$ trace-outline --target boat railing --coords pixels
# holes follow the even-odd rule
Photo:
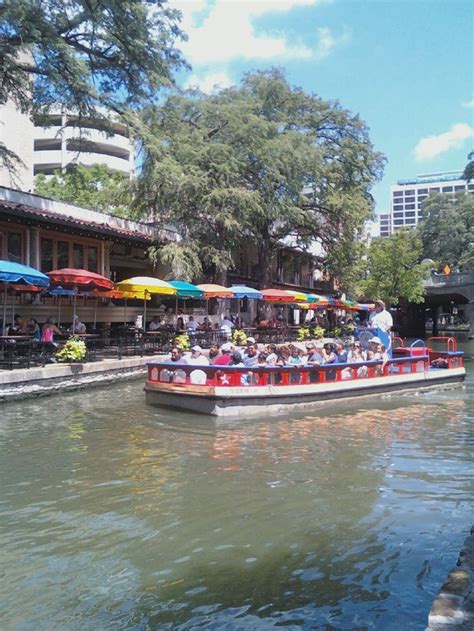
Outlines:
[[[316,366],[307,365],[297,366],[258,366],[254,367],[204,366],[188,365],[184,363],[156,362],[148,362],[148,383],[222,387],[253,386],[275,386],[279,387],[353,381],[375,378],[382,378],[396,375],[418,373],[429,369],[430,363],[429,354],[390,359],[385,362],[377,360],[349,363],[341,363]],[[457,353],[449,361],[449,367],[462,366],[462,353]]]

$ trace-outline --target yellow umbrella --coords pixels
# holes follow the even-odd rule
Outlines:
[[[136,298],[144,300],[144,317],[143,328],[146,329],[146,301],[152,294],[163,295],[176,295],[177,289],[165,281],[151,277],[135,277],[123,280],[115,284],[115,289],[124,292],[124,297],[129,298]]]

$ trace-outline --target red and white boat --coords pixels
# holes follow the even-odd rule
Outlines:
[[[217,366],[193,366],[182,363],[152,362],[148,363],[148,376],[145,388],[147,403],[221,417],[247,417],[253,415],[265,415],[309,408],[322,401],[381,394],[397,391],[418,390],[462,382],[466,376],[463,364],[463,353],[457,350],[455,338],[437,338],[428,339],[428,346],[416,342],[408,347],[400,345],[393,351],[394,357],[384,364],[380,360],[351,363],[330,364],[319,366],[288,366],[240,368]]]

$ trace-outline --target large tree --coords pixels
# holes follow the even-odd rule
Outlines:
[[[37,175],[35,179],[35,194],[93,209],[100,212],[123,216],[129,216],[129,209],[120,202],[122,190],[127,184],[130,179],[124,174],[113,170],[104,165],[97,164],[89,166],[70,164],[64,173],[60,171],[49,177],[42,174]]]
[[[193,262],[199,261],[205,268],[214,268],[220,278],[230,266],[232,249],[254,243],[258,253],[259,280],[262,286],[270,283],[270,272],[283,240],[291,240],[291,245],[305,252],[318,241],[321,245],[324,261],[331,265],[333,273],[342,278],[353,262],[355,237],[372,211],[371,186],[381,173],[384,158],[372,148],[366,126],[360,118],[341,108],[337,102],[327,101],[289,85],[281,70],[247,74],[240,86],[227,89],[211,96],[196,93],[173,95],[162,105],[148,111],[145,118],[152,133],[146,145],[143,173],[135,188],[135,206],[145,212],[153,209],[156,219],[162,223],[173,222],[181,232],[181,241],[162,253],[174,264],[191,270]]]
[[[173,44],[181,35],[178,25],[180,15],[178,11],[168,8],[163,0],[5,0],[0,6],[0,104],[12,99],[23,112],[30,113],[60,106],[73,111],[80,117],[100,119],[107,125],[104,109],[113,111],[130,121],[133,108],[154,99],[159,87],[170,84],[172,70],[184,62]],[[11,158],[6,147],[0,147],[0,158]]]
[[[366,259],[360,262],[360,274],[365,277],[358,285],[357,292],[359,298],[364,299],[382,298],[388,304],[398,304],[402,298],[409,302],[418,303],[423,301],[425,292],[423,280],[429,270],[420,262],[422,255],[422,244],[418,234],[415,230],[406,229],[397,231],[387,238],[377,238],[372,241],[369,247]]]
[[[474,194],[460,192],[453,198],[448,195],[442,194],[430,195],[425,201],[422,208],[422,220],[418,227],[419,232],[423,245],[423,256],[435,260],[441,267],[446,263],[471,269],[474,267]]]

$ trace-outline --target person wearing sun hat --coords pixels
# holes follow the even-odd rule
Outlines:
[[[191,348],[191,356],[186,359],[186,363],[189,365],[205,366],[209,365],[209,361],[207,357],[202,354],[202,348],[198,345],[196,345]]]

